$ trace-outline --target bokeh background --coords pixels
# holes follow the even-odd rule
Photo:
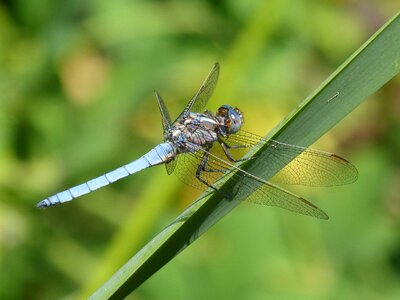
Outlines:
[[[166,100],[172,116],[176,116],[195,92],[215,62],[221,62],[220,82],[208,108],[214,111],[220,104],[231,103],[245,112],[247,130],[264,135],[294,108],[398,10],[398,2],[393,0],[269,1],[254,0],[222,1],[95,1],[18,0],[0,2],[0,299],[80,299],[88,296],[159,231],[169,224],[199,193],[181,184],[176,177],[167,175],[162,166],[147,170],[65,205],[46,210],[35,209],[35,203],[50,195],[92,178],[139,157],[162,140],[160,117],[153,92],[156,88]],[[360,171],[359,181],[349,186],[330,188],[290,188],[295,192],[316,203],[332,217],[329,221],[316,220],[274,208],[242,204],[139,288],[129,299],[397,299],[400,295],[400,158],[400,79],[398,75],[316,143],[313,147],[340,154],[354,163]]]

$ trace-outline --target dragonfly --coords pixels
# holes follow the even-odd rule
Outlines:
[[[156,90],[155,93],[161,115],[164,139],[163,141],[141,157],[112,171],[44,199],[37,204],[37,208],[45,208],[68,202],[142,170],[164,163],[168,174],[175,173],[179,179],[195,188],[219,193],[222,182],[227,178],[239,184],[239,190],[247,195],[246,200],[255,203],[279,207],[297,213],[323,219],[328,219],[327,214],[312,203],[282,188],[276,184],[285,184],[315,186],[334,186],[352,183],[358,178],[358,172],[355,166],[345,159],[335,154],[272,140],[243,130],[244,115],[240,110],[229,105],[221,105],[214,114],[205,108],[217,84],[220,70],[220,65],[216,63],[196,94],[194,95],[173,123],[164,101]],[[263,158],[258,164],[267,171],[279,164],[280,170],[273,176],[271,181],[266,181],[241,167],[253,158],[250,154],[256,152],[262,145],[268,153],[267,159]]]

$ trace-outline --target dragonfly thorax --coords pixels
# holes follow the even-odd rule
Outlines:
[[[190,113],[173,125],[168,131],[166,135],[166,141],[171,142],[177,148],[178,152],[190,152],[196,149],[206,147],[218,140],[218,135],[220,123],[218,119],[207,112],[203,114],[199,113]]]

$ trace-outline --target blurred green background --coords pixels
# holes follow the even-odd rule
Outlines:
[[[65,205],[46,210],[35,209],[36,202],[50,195],[92,178],[137,158],[162,140],[161,121],[153,92],[156,88],[166,100],[172,116],[176,116],[195,92],[215,62],[221,62],[221,74],[218,87],[207,108],[213,111],[226,102],[239,107],[245,112],[247,130],[264,135],[314,89],[398,10],[398,2],[393,0],[269,1],[250,0],[228,1],[93,1],[18,0],[0,2],[0,299],[79,299],[87,297],[124,263],[196,198],[199,192],[183,185],[175,176],[168,176],[162,166],[147,170]],[[326,222],[298,215],[275,208],[241,205],[131,295],[132,299],[400,299],[400,123],[400,79],[398,75],[313,146],[346,157],[359,168],[360,178],[354,185],[331,188],[290,188],[295,192],[316,203],[332,217]]]

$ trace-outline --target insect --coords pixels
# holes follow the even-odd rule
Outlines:
[[[220,68],[217,62],[200,88],[173,123],[161,95],[155,92],[161,114],[164,133],[164,141],[139,158],[130,163],[98,177],[49,197],[39,202],[36,207],[44,208],[70,201],[76,198],[96,190],[127,176],[156,165],[165,164],[168,174],[174,173],[184,182],[196,188],[214,190],[218,192],[218,182],[227,175],[241,183],[240,190],[249,191],[250,196],[245,199],[256,203],[280,207],[298,213],[324,219],[329,218],[323,211],[308,201],[272,183],[243,170],[240,166],[249,159],[246,154],[264,144],[270,149],[268,159],[263,159],[262,167],[267,169],[278,162],[283,167],[273,178],[276,183],[294,184],[312,186],[332,186],[353,183],[357,178],[358,174],[357,170],[351,163],[335,154],[270,140],[243,130],[244,115],[240,110],[229,105],[222,105],[215,114],[204,109],[216,86]]]

